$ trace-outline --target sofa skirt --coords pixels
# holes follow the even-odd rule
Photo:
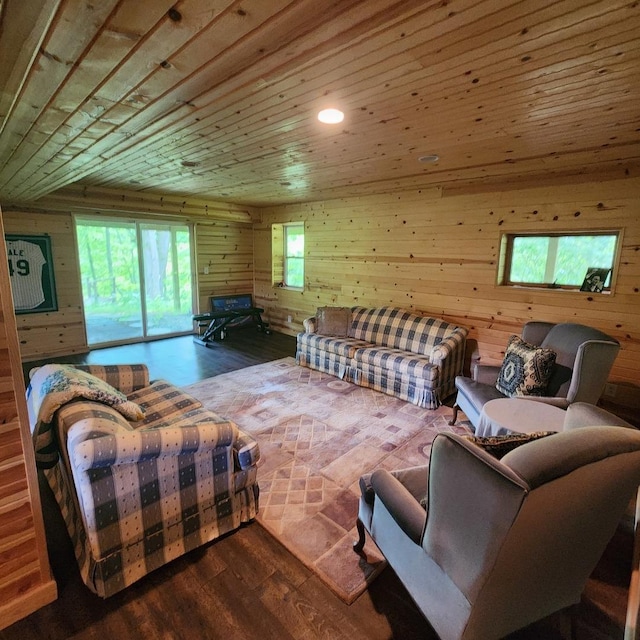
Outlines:
[[[377,368],[360,367],[356,368],[350,367],[348,371],[348,378],[357,385],[385,393],[427,409],[437,409],[441,404],[441,398],[438,387],[431,387],[432,382],[427,381],[390,370],[384,370]]]
[[[298,348],[296,359],[298,365],[326,373],[355,384],[394,396],[423,408],[436,409],[441,405],[441,396],[439,387],[432,387],[433,382],[414,377],[410,375],[363,365],[357,367],[353,365],[353,359],[318,349],[308,348],[302,349]]]
[[[341,379],[350,380],[349,369],[349,365],[351,358],[319,349],[307,348],[303,349],[299,348],[296,354],[296,360],[298,365],[303,366],[335,376]]]
[[[227,499],[228,507],[213,503],[198,510],[193,515],[123,547],[114,550],[106,556],[98,559],[93,557],[90,543],[86,534],[76,497],[64,468],[60,461],[55,467],[45,470],[45,475],[59,506],[73,545],[82,580],[91,591],[104,598],[111,596],[140,579],[152,571],[198,547],[238,528],[243,524],[252,521],[258,515],[259,499],[258,483],[247,484],[247,474],[241,472],[236,485],[241,487]]]

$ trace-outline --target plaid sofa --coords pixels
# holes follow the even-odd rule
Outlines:
[[[433,409],[438,407],[444,399],[455,391],[455,377],[462,373],[466,338],[469,329],[436,318],[418,315],[395,307],[370,308],[352,307],[351,312],[351,324],[346,336],[318,335],[316,317],[308,318],[304,321],[305,331],[297,335],[297,364],[334,375],[359,385],[389,394],[422,407]]]
[[[259,451],[256,441],[240,431],[235,424],[203,408],[199,401],[163,380],[150,383],[146,365],[73,366],[106,381],[142,408],[146,414],[141,421],[130,423],[112,406],[79,398],[65,404],[56,411],[47,433],[47,424],[34,435],[37,459],[46,460],[44,472],[58,503],[74,545],[76,557],[84,583],[99,596],[108,597],[173,559],[254,519],[258,510],[257,464]],[[27,392],[32,429],[36,421],[30,397],[37,397],[31,385],[38,383],[33,371],[31,384]],[[51,465],[51,444],[55,443],[57,461]]]

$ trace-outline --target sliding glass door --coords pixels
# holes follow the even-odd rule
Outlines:
[[[190,228],[186,225],[77,217],[76,224],[88,345],[92,346],[109,343],[141,341],[145,339],[191,332],[193,307]]]
[[[193,309],[190,239],[189,227],[184,226],[142,223],[140,229],[144,271],[144,306],[146,333],[149,337],[191,331],[193,327],[192,317]]]

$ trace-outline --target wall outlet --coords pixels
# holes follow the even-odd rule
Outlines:
[[[287,323],[292,323],[292,315],[288,315],[287,318]]]
[[[604,389],[603,394],[608,397],[613,399],[616,395],[617,391],[617,385],[614,383],[606,383],[604,387]]]
[[[208,275],[209,273],[209,267],[207,266],[205,266],[203,270],[204,275]]]

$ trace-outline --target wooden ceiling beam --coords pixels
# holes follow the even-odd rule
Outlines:
[[[182,198],[163,195],[122,190],[111,190],[73,185],[40,199],[34,206],[47,210],[61,210],[79,213],[95,213],[104,214],[110,212],[121,214],[149,214],[155,216],[161,215],[192,219],[200,219],[240,222],[250,224],[259,220],[259,214],[254,208],[225,202],[190,197]]]
[[[24,87],[37,54],[60,4],[61,0],[33,0],[27,3],[22,0],[3,0],[0,4],[0,59],[2,63],[0,67],[0,136],[22,96]]]

